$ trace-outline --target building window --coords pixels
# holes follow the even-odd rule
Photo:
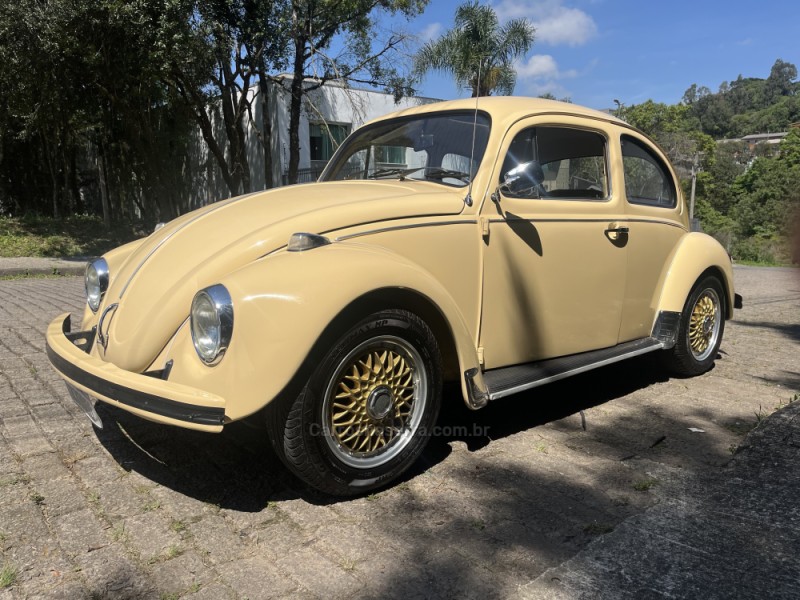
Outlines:
[[[338,124],[310,123],[310,157],[312,161],[323,161],[327,162],[332,156],[335,151],[348,135],[350,125]]]
[[[406,148],[399,146],[375,146],[375,159],[376,163],[391,164],[405,164],[406,160]]]

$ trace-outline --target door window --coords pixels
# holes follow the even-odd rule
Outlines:
[[[524,130],[517,134],[512,141],[501,170],[501,190],[505,196],[517,198],[552,198],[593,200],[604,199],[609,196],[606,154],[606,138],[597,132],[565,127],[532,127]]]

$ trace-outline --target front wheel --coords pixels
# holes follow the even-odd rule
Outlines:
[[[722,339],[725,321],[724,291],[720,280],[714,276],[707,276],[697,283],[688,297],[683,310],[675,346],[668,353],[668,366],[675,374],[683,376],[692,376],[700,374],[710,369],[716,358]]]
[[[286,404],[269,407],[268,420],[272,445],[289,469],[311,486],[324,492],[340,496],[355,495],[380,487],[397,477],[413,464],[424,448],[437,418],[441,401],[442,371],[438,345],[429,327],[417,316],[407,311],[387,310],[372,315],[349,330],[323,358],[298,396]]]

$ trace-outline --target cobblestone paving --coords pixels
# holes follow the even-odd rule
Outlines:
[[[43,332],[50,319],[68,309],[77,323],[84,298],[80,278],[0,281],[0,586],[0,599],[37,597],[56,598],[337,598],[341,597],[480,598],[512,596],[547,569],[563,563],[598,538],[659,501],[664,483],[685,473],[717,472],[756,421],[790,400],[800,388],[800,275],[796,270],[736,268],[737,290],[745,295],[746,306],[727,327],[717,368],[696,379],[667,379],[652,356],[610,367],[493,404],[475,414],[463,408],[455,392],[447,392],[441,421],[442,435],[434,439],[411,474],[388,490],[360,499],[336,502],[309,494],[284,471],[270,452],[262,429],[237,423],[219,435],[195,433],[145,422],[117,409],[99,407],[106,428],[97,432],[74,404],[45,358]]]

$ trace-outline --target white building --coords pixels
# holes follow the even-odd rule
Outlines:
[[[339,144],[359,126],[382,115],[401,109],[437,101],[430,98],[414,97],[404,98],[396,104],[392,95],[378,91],[348,87],[337,81],[329,81],[319,88],[305,94],[299,129],[299,184],[315,181]],[[289,135],[290,103],[289,86],[292,75],[281,75],[282,83],[272,84],[269,105],[271,113],[272,136],[273,180],[276,185],[285,185],[287,181],[289,158]],[[201,168],[195,171],[200,177],[195,179],[195,201],[203,205],[232,195],[221,175],[216,159],[209,152],[198,131],[196,151]],[[263,147],[250,119],[246,118],[245,123],[252,190],[260,190],[265,188]],[[258,100],[256,87],[251,86],[253,121],[260,125],[262,105]],[[218,109],[212,107],[212,117],[220,144],[225,140],[224,128]]]

